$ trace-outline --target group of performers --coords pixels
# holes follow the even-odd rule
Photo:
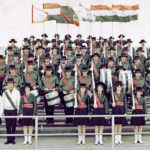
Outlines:
[[[26,116],[33,116],[38,114],[37,105],[41,100],[40,96],[44,97],[44,101],[46,113],[47,116],[54,115],[55,105],[64,105],[64,109],[65,115],[119,115],[126,115],[131,108],[133,114],[147,114],[146,96],[150,96],[150,49],[145,46],[146,40],[140,40],[138,48],[132,47],[132,40],[130,39],[125,40],[125,36],[121,34],[118,36],[119,40],[116,40],[112,37],[105,39],[101,36],[97,41],[96,37],[89,36],[87,40],[83,40],[81,34],[77,34],[77,39],[73,41],[70,35],[65,35],[64,40],[60,40],[58,34],[55,34],[54,39],[48,40],[47,34],[42,34],[42,39],[35,39],[34,35],[29,38],[24,38],[22,46],[19,49],[16,45],[17,42],[14,38],[9,41],[10,44],[5,51],[5,56],[0,55],[0,115],[11,116],[21,115]],[[107,123],[107,119],[104,117],[79,118],[77,117],[73,118],[66,118],[66,124],[74,124],[78,126],[78,140],[77,144],[85,144],[86,125],[90,125],[95,126],[95,144],[103,144],[103,130]],[[32,144],[32,135],[34,122],[33,117],[20,119],[25,134],[23,144]],[[131,117],[131,123],[134,127],[135,136],[134,143],[143,143],[141,134],[142,132],[142,126],[145,125],[146,117]],[[127,124],[127,121],[125,117],[115,117],[115,144],[123,144],[121,134],[123,125]],[[16,128],[16,118],[5,118],[7,134],[15,134]],[[15,137],[8,136],[5,144],[15,144]],[[54,124],[54,118],[46,118],[47,124]]]

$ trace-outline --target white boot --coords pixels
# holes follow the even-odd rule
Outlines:
[[[115,144],[118,144],[118,135],[115,135]]]
[[[26,145],[28,142],[28,137],[26,136],[24,136],[24,140],[23,145]]]
[[[32,137],[30,136],[29,135],[28,140],[29,145],[33,144],[32,143]]]
[[[142,137],[140,133],[139,135],[139,143],[142,144],[143,144]]]
[[[100,145],[103,145],[103,139],[102,141],[103,136],[101,135],[99,135],[99,141]]]
[[[82,141],[81,136],[82,135],[78,135],[78,140],[77,144],[80,145]]]
[[[99,139],[97,138],[99,138],[97,134],[95,136],[95,145],[98,145],[99,140],[98,142]]]
[[[123,143],[121,139],[122,136],[120,135],[118,135],[118,143],[123,144]]]
[[[135,134],[134,144],[137,144],[138,140],[138,134]]]
[[[82,144],[85,144],[85,135],[82,135],[81,140],[82,140]]]

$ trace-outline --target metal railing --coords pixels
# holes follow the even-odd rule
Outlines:
[[[61,133],[47,134],[39,134],[38,132],[39,126],[38,128],[39,122],[38,123],[39,119],[40,118],[94,118],[92,117],[97,118],[99,118],[104,117],[108,119],[111,119],[111,126],[110,126],[112,131],[109,133],[102,133],[102,135],[111,135],[112,137],[112,146],[111,144],[112,150],[115,150],[115,140],[114,142],[115,136],[114,128],[115,126],[115,118],[120,117],[124,117],[128,118],[133,117],[145,117],[150,118],[150,114],[142,114],[140,115],[68,115],[46,116],[1,116],[1,118],[22,118],[20,119],[25,118],[34,118],[35,120],[35,130],[34,134],[30,134],[30,135],[35,137],[35,150],[38,150],[38,137],[43,136],[74,136],[79,134],[77,133],[66,133],[68,134],[64,133],[60,134]],[[25,136],[25,134],[0,134],[0,137],[9,136],[13,136],[17,137],[21,136]],[[121,135],[134,135],[134,132],[130,133],[132,132],[127,132],[125,133],[121,133]],[[84,135],[95,135],[95,133],[87,133]],[[150,134],[150,132],[142,132],[142,134]]]

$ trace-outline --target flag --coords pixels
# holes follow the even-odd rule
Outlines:
[[[78,13],[79,19],[80,21],[89,22],[93,22],[97,19],[96,18],[95,14],[92,12],[93,11],[85,7],[80,4],[79,3],[79,8]]]
[[[74,10],[69,6],[62,6],[58,4],[52,3],[44,3],[43,6],[43,10],[48,13],[47,19],[48,21],[53,20],[54,20],[58,23],[74,24],[77,26],[79,26],[79,20]]]
[[[42,23],[46,21],[48,21],[48,13],[43,11],[43,10],[40,9],[35,7],[32,5],[32,23]]]
[[[91,9],[94,13],[96,17],[96,21],[107,22],[128,22],[138,20],[138,14],[139,6],[138,4],[134,5],[116,5],[112,4],[111,6],[107,5],[91,5]]]

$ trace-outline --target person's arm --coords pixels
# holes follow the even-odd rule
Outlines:
[[[35,97],[36,96],[33,96],[34,102],[34,108],[33,115],[37,115],[37,101]]]
[[[19,108],[19,114],[23,114],[23,98],[22,96],[20,101]]]
[[[21,96],[19,91],[16,92],[18,92],[17,95],[17,105],[16,103],[17,109],[18,114],[19,112],[20,104]]]
[[[148,112],[146,101],[147,100],[143,99],[143,105],[145,114],[149,113]]]
[[[4,102],[3,104],[4,100],[4,96],[1,97],[0,95],[0,116],[2,116],[4,111]],[[3,94],[4,94],[4,93],[3,92]]]

